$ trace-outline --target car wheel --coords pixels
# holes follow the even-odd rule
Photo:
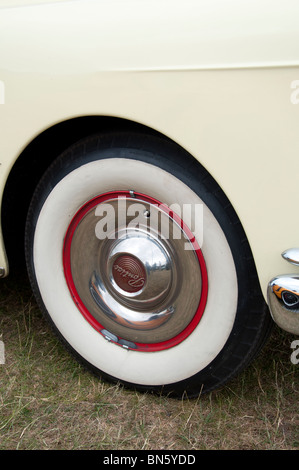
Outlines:
[[[76,144],[57,159],[47,171],[36,190],[29,210],[26,229],[26,254],[29,276],[39,305],[63,341],[80,361],[104,378],[135,388],[180,396],[185,393],[190,397],[219,387],[247,365],[260,348],[267,334],[271,321],[260,293],[253,260],[240,223],[232,207],[214,180],[189,154],[173,143],[155,136],[121,133],[90,137]]]

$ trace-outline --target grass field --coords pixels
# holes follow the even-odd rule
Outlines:
[[[274,328],[270,339],[254,363],[224,388],[194,400],[177,400],[125,390],[121,386],[104,383],[86,371],[72,359],[60,344],[39,311],[31,294],[26,275],[21,273],[1,281],[0,306],[0,339],[5,347],[5,363],[0,365],[0,450],[170,450],[299,450],[299,386],[299,365],[291,362],[291,343],[296,337]]]

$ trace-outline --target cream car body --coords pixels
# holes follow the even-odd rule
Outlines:
[[[111,117],[140,124],[170,138],[197,159],[215,179],[232,204],[243,226],[254,257],[261,289],[266,300],[269,281],[277,275],[290,273],[290,266],[281,256],[282,251],[298,246],[298,225],[294,203],[298,200],[299,156],[299,31],[298,27],[299,7],[297,0],[278,1],[198,0],[142,0],[0,1],[0,74],[2,103],[0,107],[0,194],[4,191],[8,176],[23,151],[43,132],[66,121],[87,116]],[[2,275],[6,276],[10,270],[2,238],[0,244],[0,263]],[[298,319],[289,330],[298,334]],[[299,268],[293,267],[295,275]]]

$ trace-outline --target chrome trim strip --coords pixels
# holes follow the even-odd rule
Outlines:
[[[287,261],[294,265],[299,266],[299,248],[292,248],[287,250],[282,253],[282,257]]]

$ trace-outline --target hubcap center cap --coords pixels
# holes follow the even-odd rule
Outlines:
[[[126,306],[130,302],[131,307],[137,310],[147,308],[152,309],[160,303],[170,289],[173,276],[173,271],[174,267],[171,258],[162,244],[143,230],[131,229],[126,229],[117,233],[116,241],[107,241],[107,266],[106,270],[107,274],[107,289],[112,289],[118,297],[118,302],[125,302]]]
[[[144,286],[146,282],[146,271],[143,264],[139,259],[132,255],[128,254],[124,254],[117,257],[114,262],[112,268],[112,275],[115,282],[119,288],[126,292],[131,293],[135,293],[141,290]]]

